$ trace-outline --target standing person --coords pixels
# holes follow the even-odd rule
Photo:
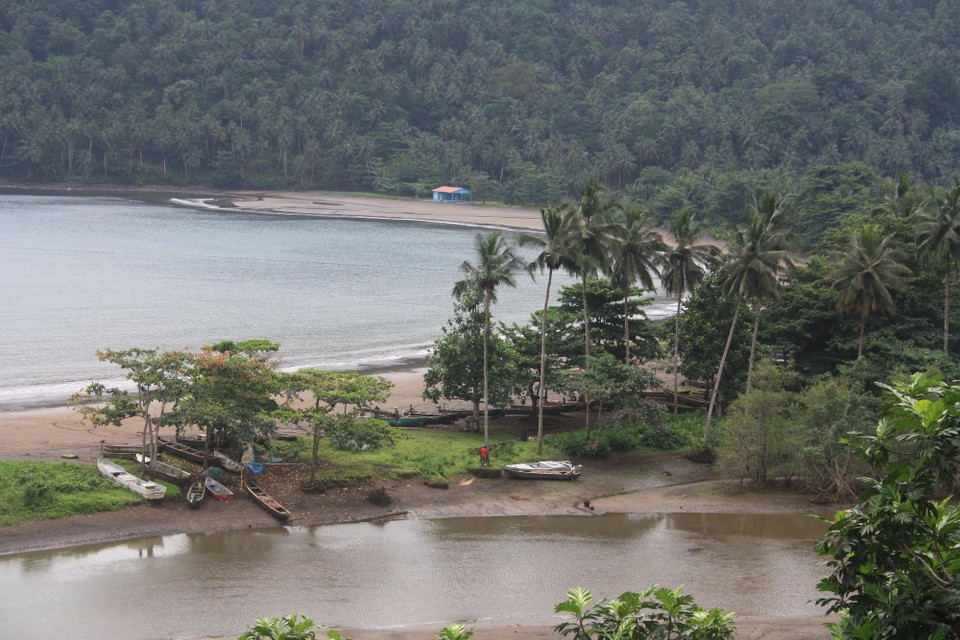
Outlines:
[[[488,447],[485,445],[480,448],[480,460],[481,466],[489,466],[489,452]]]

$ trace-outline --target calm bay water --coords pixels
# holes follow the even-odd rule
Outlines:
[[[92,379],[116,379],[119,369],[96,361],[96,350],[129,348],[194,349],[224,339],[266,338],[280,343],[283,366],[346,369],[381,367],[424,356],[453,310],[451,291],[463,260],[473,260],[475,228],[410,222],[331,219],[241,213],[177,205],[170,194],[23,193],[0,190],[0,408],[57,403]],[[532,311],[541,307],[544,283],[521,276],[516,289],[502,288],[494,318],[506,322],[526,322]],[[671,313],[673,304],[663,299],[649,308],[651,318]]]
[[[518,624],[556,625],[553,607],[573,585],[588,587],[599,599],[656,583],[673,588],[683,583],[701,606],[718,606],[741,615],[816,615],[823,612],[812,603],[821,569],[811,544],[823,534],[824,525],[804,516],[774,515],[676,514],[666,515],[582,517],[503,517],[391,522],[158,537],[120,543],[0,558],[0,589],[17,597],[0,598],[0,619],[7,637],[76,637],[129,640],[239,634],[255,617],[302,613],[322,624],[344,628],[440,627],[461,620],[500,625]],[[49,598],[55,589],[56,605]]]

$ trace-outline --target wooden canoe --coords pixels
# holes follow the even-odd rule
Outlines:
[[[144,449],[140,444],[133,445],[129,444],[109,444],[105,443],[101,445],[101,451],[103,456],[108,457],[134,459],[136,454],[142,454]],[[157,452],[160,453],[164,447],[164,443],[160,442],[157,447]]]
[[[234,496],[234,492],[216,480],[208,476],[205,478],[204,483],[206,488],[216,500],[221,501],[229,500]]]
[[[144,458],[140,453],[134,454],[137,462],[145,463],[147,467],[153,470],[157,477],[180,486],[186,486],[190,484],[193,478],[192,474],[184,470],[158,460],[152,462],[149,457]]]
[[[209,460],[205,461],[203,451],[184,445],[174,441],[166,440],[161,440],[165,446],[165,452],[202,465],[208,462],[215,462],[214,458],[210,457]]]
[[[290,518],[291,512],[265,492],[254,482],[247,480],[244,484],[244,488],[253,501],[255,502],[273,516],[282,522],[286,521]]]
[[[206,494],[206,485],[204,481],[198,480],[191,485],[187,492],[186,497],[189,507],[194,509],[200,506]]]
[[[235,461],[219,451],[214,451],[213,455],[214,459],[214,464],[221,467],[231,473],[240,474],[243,468],[241,464]]]

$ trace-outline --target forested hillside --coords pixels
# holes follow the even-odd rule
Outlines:
[[[759,188],[775,188],[812,197],[837,171],[868,192],[883,178],[908,171],[925,182],[945,184],[960,172],[960,3],[956,0],[758,0],[665,1],[309,0],[5,0],[0,11],[0,174],[17,179],[346,189],[421,196],[441,182],[471,186],[476,198],[539,204],[575,194],[589,175],[644,201],[661,215],[691,203],[709,220],[737,219]]]

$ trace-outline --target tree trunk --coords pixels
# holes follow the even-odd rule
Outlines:
[[[541,321],[541,343],[540,366],[540,378],[538,394],[540,402],[538,408],[538,442],[537,453],[542,455],[544,404],[546,400],[545,372],[546,364],[546,335],[548,307],[552,282],[552,276],[553,268],[548,269],[548,278],[543,313]]]
[[[742,302],[742,297],[738,302],[722,356],[717,375],[715,379],[707,416],[703,443],[706,448],[709,440],[712,419],[723,371],[732,341]]]
[[[673,354],[674,380],[674,404],[673,411],[674,415],[678,415],[678,381],[679,377],[678,364],[679,329],[681,308],[682,294],[678,294],[677,310],[675,318],[675,336]]]
[[[861,314],[860,324],[860,328],[858,344],[858,353],[857,360],[861,359],[863,354],[865,338],[865,324],[866,316],[863,314]]]
[[[624,299],[624,321],[625,343],[625,364],[629,365],[630,361],[630,345],[629,322],[629,316],[628,312],[629,302],[629,294]]]
[[[749,359],[746,386],[746,391],[749,392],[752,387],[752,370],[754,362],[756,348],[756,344],[760,320],[761,310],[759,307],[755,312],[755,320],[752,334],[751,347]]]
[[[489,331],[490,297],[489,292],[485,293],[484,310],[484,319],[483,362],[483,397],[484,437],[484,445],[488,444],[489,436],[488,376],[488,353]]]
[[[949,355],[949,338],[950,288],[950,283],[951,267],[950,262],[948,259],[945,277],[944,312],[944,344],[943,348],[946,355]]]
[[[589,319],[587,301],[587,278],[585,272],[582,277],[582,297],[584,313],[585,358],[584,363],[584,370],[585,374],[589,374],[589,347],[590,343],[589,330]],[[588,436],[590,432],[590,399],[588,390],[584,390],[585,408],[585,431]]]

